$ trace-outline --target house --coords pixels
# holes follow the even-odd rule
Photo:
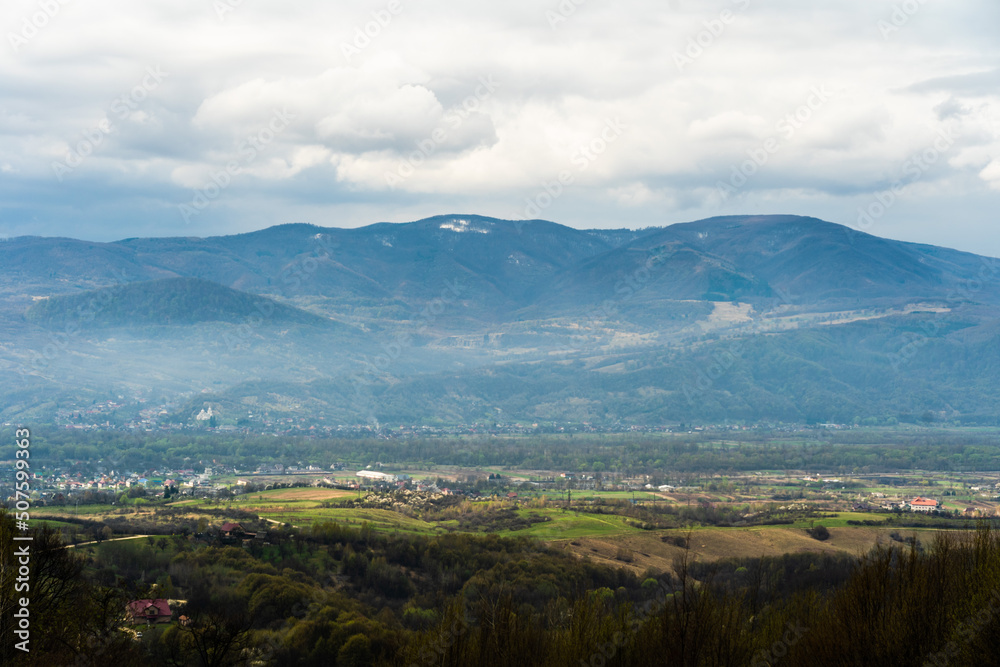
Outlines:
[[[220,528],[221,537],[225,540],[228,539],[239,539],[248,540],[256,538],[256,533],[247,532],[240,523],[224,522]]]
[[[939,508],[939,502],[932,499],[917,497],[909,502],[909,507],[911,511],[918,512],[936,512]]]
[[[172,615],[168,601],[164,599],[140,599],[128,603],[127,607],[128,611],[132,617],[134,623],[140,623],[144,622],[149,625],[156,623],[169,623]]]
[[[234,537],[242,535],[246,532],[240,523],[224,522],[221,527],[220,530],[224,537]]]

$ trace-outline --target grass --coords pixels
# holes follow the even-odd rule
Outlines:
[[[240,495],[230,499],[221,500],[207,499],[186,499],[173,502],[168,506],[195,509],[202,508],[221,509],[230,508],[244,511],[257,512],[262,514],[279,510],[283,512],[298,512],[320,508],[324,502],[344,501],[355,497],[355,493],[343,490],[308,487],[296,487],[263,491]]]
[[[835,512],[833,517],[815,518],[816,519],[806,518],[800,519],[789,525],[781,526],[786,528],[791,527],[793,528],[804,529],[814,526],[822,525],[828,528],[841,527],[845,527],[849,526],[848,521],[876,521],[883,522],[892,515],[885,514],[860,512]]]
[[[669,502],[661,496],[647,491],[638,492],[624,491],[592,491],[572,490],[572,502],[600,499],[631,500],[643,501],[656,499],[658,501]],[[567,496],[566,491],[547,491],[519,494],[519,498],[545,497],[552,502],[565,501]]]
[[[58,530],[63,528],[76,530],[80,527],[75,524],[70,523],[48,518],[40,517],[41,518],[31,519],[29,523],[31,527],[37,527],[46,526]]]
[[[43,512],[47,515],[51,515],[55,516],[62,515],[85,516],[105,514],[122,508],[122,506],[114,505],[85,505],[79,506],[68,505],[64,506],[47,506],[43,508],[36,508],[33,514],[38,514]]]
[[[260,510],[260,516],[268,520],[291,524],[303,528],[308,527],[318,522],[335,521],[357,529],[363,523],[369,523],[375,530],[388,531],[396,531],[424,535],[444,532],[444,528],[435,524],[408,517],[402,514],[388,510],[357,508],[306,508],[289,510],[286,506]]]
[[[581,537],[608,537],[614,535],[643,532],[627,524],[625,518],[612,515],[597,515],[580,513],[558,509],[533,509],[529,511],[522,511],[522,514],[535,514],[548,517],[550,521],[534,524],[530,528],[516,531],[503,531],[499,534],[506,536],[523,536],[546,540],[574,539]]]

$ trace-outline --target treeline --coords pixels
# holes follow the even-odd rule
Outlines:
[[[186,324],[202,322],[219,322],[242,323],[253,317],[275,324],[299,323],[321,326],[328,323],[324,318],[277,302],[271,299],[239,291],[213,282],[195,278],[170,278],[138,282],[36,301],[24,314],[28,321],[48,327],[63,327],[69,324],[84,329],[96,327],[123,327],[143,325]]]
[[[32,564],[32,653],[16,652],[12,625],[16,569],[7,550],[3,555],[0,627],[3,664],[157,665],[568,665],[692,665],[987,665],[1000,663],[1000,534],[986,524],[964,536],[940,537],[932,544],[879,546],[861,558],[813,554],[727,560],[713,564],[691,561],[683,551],[669,573],[649,571],[641,575],[588,562],[528,540],[469,535],[403,536],[329,522],[302,531],[277,527],[246,548],[213,545],[181,536],[107,544],[86,560],[58,547],[54,533],[36,530]],[[191,623],[144,629],[141,640],[124,629],[124,603],[132,596],[177,597],[188,601],[180,610]],[[0,514],[0,537],[9,541],[14,527],[11,517]]]
[[[363,467],[377,462],[419,468],[425,466],[502,467],[633,474],[734,472],[757,470],[811,469],[849,474],[912,470],[964,471],[1000,469],[1000,450],[995,432],[933,430],[782,433],[734,432],[723,435],[702,433],[655,436],[639,434],[591,435],[539,435],[515,437],[468,437],[388,440],[375,438],[293,438],[223,434],[204,435],[112,432],[35,428],[32,455],[49,461],[80,462],[81,469],[92,470],[94,461],[102,460],[105,468],[120,470],[143,470],[211,465],[213,461],[250,470],[261,464],[315,464],[325,470],[334,462]],[[13,458],[13,437],[0,429],[0,460]]]
[[[999,664],[1000,656],[1000,538],[986,527],[968,540],[942,538],[924,552],[912,547],[879,547],[860,559],[802,554],[775,559],[742,559],[711,565],[678,562],[669,583],[648,583],[657,594],[642,604],[617,599],[617,593],[595,591],[576,601],[562,623],[551,623],[551,617],[527,613],[508,595],[486,604],[455,604],[441,624],[420,636],[404,655],[389,664],[482,665],[655,665],[726,666],[730,665],[893,666]]]

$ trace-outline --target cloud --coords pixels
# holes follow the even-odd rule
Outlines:
[[[20,46],[0,51],[0,234],[79,234],[102,239],[134,235],[131,218],[158,234],[220,233],[301,219],[323,224],[360,224],[460,209],[509,216],[566,170],[573,181],[544,214],[578,226],[640,225],[773,207],[848,223],[861,199],[890,184],[945,126],[959,129],[955,147],[906,194],[914,209],[899,204],[890,215],[919,210],[919,218],[949,220],[936,237],[932,223],[897,222],[923,239],[977,247],[975,226],[992,218],[998,198],[995,173],[1000,139],[1000,49],[995,41],[997,3],[981,0],[945,6],[926,2],[904,20],[894,16],[895,3],[852,0],[820,6],[791,0],[683,2],[564,3],[523,0],[494,4],[404,0],[388,19],[383,0],[351,5],[305,1],[286,6],[230,2],[222,14],[203,0],[152,0],[134,6],[95,0],[85,6],[70,2]],[[240,172],[191,226],[176,211],[232,160],[240,161]],[[722,202],[715,187],[773,137],[781,144],[733,196]],[[264,131],[276,111],[295,115],[250,161],[241,158],[241,145]],[[18,0],[0,9],[2,33],[18,35],[38,5]],[[584,157],[614,118],[628,127],[592,159]],[[129,98],[152,66],[170,74],[138,99]],[[957,230],[942,188],[965,207]],[[817,86],[834,93],[803,114]],[[104,121],[112,124],[99,143],[85,144]],[[63,174],[52,165],[79,162]],[[128,114],[114,103],[128,98]]]
[[[1000,88],[1000,68],[990,70],[951,75],[940,76],[915,83],[907,87],[907,91],[915,93],[927,93],[946,92],[954,95],[975,96],[995,96]]]
[[[996,190],[1000,190],[1000,159],[994,159],[981,171],[979,173],[980,178],[989,183],[990,187]]]

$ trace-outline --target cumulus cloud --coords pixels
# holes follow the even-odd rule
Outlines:
[[[1000,144],[1000,49],[994,39],[1000,5],[989,0],[947,5],[920,2],[918,11],[900,14],[896,3],[853,0],[818,7],[795,0],[626,1],[614,4],[517,1],[501,4],[401,1],[398,6],[379,0],[350,5],[307,1],[285,6],[196,0],[66,3],[40,27],[32,24],[37,2],[15,0],[0,8],[6,47],[0,58],[0,233],[70,234],[102,238],[125,237],[131,214],[161,234],[195,232],[176,210],[230,164],[238,165],[224,191],[197,217],[198,233],[219,233],[295,220],[352,225],[462,209],[512,217],[563,173],[572,178],[542,215],[577,226],[662,224],[708,215],[777,208],[849,223],[861,201],[900,178],[911,158],[928,149],[941,131],[955,131],[955,142],[882,222],[884,232],[925,241],[961,244],[951,221],[945,238],[934,218],[953,220],[943,191],[962,199],[970,244],[996,208]],[[741,170],[751,171],[727,197],[718,190]],[[276,112],[291,118],[279,131],[268,130]],[[610,122],[624,128],[610,141],[601,137]],[[168,73],[149,87],[149,67]]]

